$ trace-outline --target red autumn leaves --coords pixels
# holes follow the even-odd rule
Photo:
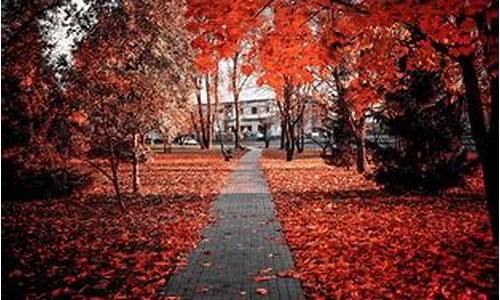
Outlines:
[[[294,257],[296,269],[293,276],[300,279],[308,296],[314,299],[334,299],[353,298],[357,299],[408,298],[485,299],[489,292],[493,291],[498,270],[497,259],[497,248],[492,246],[488,216],[479,190],[457,188],[441,196],[413,195],[396,196],[388,194],[355,172],[325,165],[320,159],[309,153],[292,162],[286,162],[274,152],[267,151],[262,161],[283,226],[285,235]]]
[[[114,201],[99,189],[91,189],[79,197],[18,203],[2,203],[2,240],[5,253],[9,258],[4,264],[5,287],[2,292],[4,296],[23,298],[28,297],[61,297],[70,295],[77,298],[87,298],[91,297],[123,299],[156,297],[176,267],[186,263],[186,255],[196,244],[200,231],[210,220],[207,209],[225,181],[234,163],[223,163],[219,153],[211,152],[204,154],[177,154],[156,156],[154,161],[144,167],[144,184],[146,195],[141,197],[126,197],[130,207],[125,215],[119,212]]]

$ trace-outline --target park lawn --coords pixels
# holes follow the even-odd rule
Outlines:
[[[95,297],[124,299],[137,298],[156,298],[176,267],[186,264],[186,256],[200,238],[200,232],[212,219],[208,212],[212,201],[226,182],[229,174],[236,164],[238,157],[229,162],[224,162],[219,150],[215,151],[166,154],[156,154],[153,160],[141,166],[142,195],[126,194],[127,213],[122,213],[112,194],[111,185],[96,173],[94,184],[77,195],[65,198],[36,200],[27,202],[2,202],[2,295],[7,299],[31,299],[63,297],[70,294],[73,299]],[[130,165],[124,165],[119,171],[127,176],[123,183],[125,190],[129,190]]]
[[[453,188],[440,195],[419,195],[410,193],[403,195],[393,195],[357,173],[354,169],[348,170],[342,168],[326,165],[315,150],[307,151],[291,162],[284,161],[284,154],[275,150],[266,150],[261,160],[284,230],[285,236],[293,254],[296,269],[284,275],[296,277],[300,280],[308,298],[319,299],[486,299],[488,294],[496,290],[498,285],[498,249],[492,242],[486,206],[476,179],[467,179],[471,186]]]

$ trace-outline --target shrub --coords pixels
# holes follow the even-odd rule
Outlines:
[[[384,136],[390,141],[389,145],[383,145],[375,141],[370,141],[366,144],[371,150],[372,158],[376,165],[374,179],[381,184],[395,188],[438,189],[457,184],[465,171],[467,154],[463,146],[463,135],[465,131],[462,100],[451,101],[449,96],[440,87],[439,74],[424,72],[415,72],[410,75],[411,81],[408,90],[386,95],[384,108],[380,111],[373,114],[373,120],[377,127],[377,135]]]
[[[51,168],[47,167],[35,169],[33,168],[27,169],[18,164],[14,160],[8,159],[2,159],[2,197],[7,200],[26,200],[51,197],[65,196],[70,194],[74,191],[89,185],[91,182],[91,178],[90,174],[82,172],[72,168],[67,169],[60,167]]]

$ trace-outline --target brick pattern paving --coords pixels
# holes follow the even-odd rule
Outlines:
[[[291,256],[281,231],[281,225],[276,219],[276,213],[268,187],[259,167],[260,150],[253,149],[241,158],[239,166],[231,175],[229,183],[219,195],[212,208],[212,213],[217,216],[217,222],[205,230],[204,238],[190,255],[187,267],[172,277],[165,288],[164,295],[169,296],[179,296],[183,299],[304,299],[299,282],[294,279],[272,276],[279,272],[293,267]],[[264,273],[272,278],[268,280],[257,282],[254,277]],[[263,295],[257,293],[258,288],[267,289],[267,294]]]

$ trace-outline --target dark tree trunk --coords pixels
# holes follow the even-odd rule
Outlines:
[[[287,130],[286,123],[285,121],[281,121],[281,127],[280,144],[280,149],[284,149],[285,148],[286,140]]]
[[[292,161],[293,159],[294,154],[295,150],[295,126],[294,126],[288,122],[287,128],[287,132],[286,147],[286,161]]]
[[[485,185],[485,190],[487,197],[488,210],[489,210],[495,241],[498,241],[498,215],[499,211],[498,174],[498,164],[497,160],[499,153],[498,136],[499,138],[498,123],[499,122],[498,115],[499,111],[498,107],[498,93],[495,98],[492,99],[492,111],[489,130],[486,139],[486,157],[482,161]],[[497,94],[498,92],[498,82],[497,80],[496,88]]]
[[[217,124],[219,119],[219,93],[218,89],[219,83],[219,65],[217,61],[216,65],[216,69],[214,73],[214,79],[213,83],[214,91],[214,106],[213,110],[212,115],[209,115],[211,126],[211,132],[210,134],[211,140],[214,135],[217,140],[217,134],[214,134],[214,124]],[[222,139],[220,127],[219,129],[219,134],[218,139]]]
[[[473,137],[483,171],[483,179],[485,188],[487,204],[493,232],[494,239],[498,242],[498,212],[499,208],[498,201],[498,183],[497,179],[498,171],[498,166],[495,159],[498,154],[498,82],[492,82],[491,91],[491,97],[492,107],[489,130],[487,129],[485,117],[481,101],[481,95],[478,83],[478,79],[474,65],[473,57],[468,56],[466,57],[461,57],[459,61],[462,71],[466,93],[467,109]]]
[[[294,151],[293,147],[290,147],[286,149],[286,161],[291,161],[293,160],[294,152]]]
[[[235,138],[235,143],[234,145],[236,149],[241,148],[241,140],[240,117],[240,110],[239,99],[240,87],[238,87],[237,76],[238,68],[237,70],[238,65],[239,53],[237,52],[233,58],[233,68],[231,76],[231,85],[234,98],[235,116],[235,132],[234,130]]]
[[[205,123],[203,115],[203,108],[201,100],[201,92],[202,91],[198,90],[196,95],[198,108],[198,114],[200,126],[199,135],[199,139],[201,149],[205,149],[206,145],[206,132]]]
[[[366,167],[366,162],[365,155],[366,157],[365,148],[365,117],[360,117],[358,121],[353,121],[354,137],[354,141],[356,149],[356,171],[361,174],[365,173]]]
[[[139,136],[138,134],[134,134],[134,142],[133,140],[134,147],[134,151],[132,159],[132,163],[133,167],[132,172],[132,185],[133,193],[139,193],[140,186],[139,171],[139,160],[138,156],[139,148]]]
[[[127,211],[126,210],[126,207],[123,200],[121,193],[121,189],[119,181],[119,177],[118,172],[119,164],[116,157],[112,156],[110,159],[110,163],[112,175],[112,181],[115,192],[116,197],[118,201],[120,207],[123,212]]]
[[[235,132],[234,130],[235,137],[235,142],[234,147],[237,149],[241,148],[241,137],[240,118],[240,107],[239,102],[238,95],[235,95],[234,101],[235,107]]]
[[[263,137],[264,147],[267,148],[269,147],[268,130],[268,129],[267,125],[261,125],[259,130],[263,135]]]
[[[210,149],[211,148],[212,136],[212,106],[210,94],[210,87],[211,81],[210,76],[208,73],[205,77],[206,89],[207,105],[206,120],[205,131],[206,129],[205,136],[204,145],[206,149]]]
[[[304,128],[303,119],[301,118],[299,122],[297,144],[297,151],[298,153],[302,153],[304,150],[305,143]]]
[[[359,137],[357,137],[355,142],[356,146],[356,168],[357,172],[361,174],[365,172],[365,149],[364,145],[363,136],[362,135]]]
[[[298,153],[301,153],[302,152],[300,142],[301,135],[300,137],[300,131],[296,136],[295,142],[295,146],[297,150]]]
[[[366,168],[365,156],[364,125],[365,120],[364,117],[360,117],[358,120],[350,119],[350,125],[355,145],[356,164],[356,168],[357,172],[361,174],[365,172]]]

